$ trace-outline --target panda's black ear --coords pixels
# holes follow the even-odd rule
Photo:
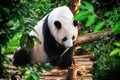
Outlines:
[[[61,29],[61,23],[59,21],[55,21],[54,24],[57,29]]]
[[[75,21],[74,19],[73,24],[75,27],[78,25],[78,21]]]

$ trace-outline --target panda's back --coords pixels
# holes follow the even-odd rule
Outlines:
[[[44,50],[43,46],[39,44],[36,44],[35,42],[34,48],[32,50],[31,54],[31,58],[30,62],[31,64],[38,63],[45,63],[49,62],[49,59],[47,55]]]
[[[44,44],[43,31],[43,26],[44,28],[43,24],[45,20],[45,19],[47,16],[47,15],[42,19],[40,20],[34,28],[36,30],[32,30],[30,33],[30,35],[36,36],[38,39],[39,37],[39,39],[41,42],[41,44],[37,44],[36,41],[34,47],[32,50],[30,63],[32,64],[37,63],[44,63],[49,62],[48,56],[47,55],[44,49],[44,48],[43,44],[44,46],[43,42]]]
[[[44,21],[47,16],[47,15],[36,24],[38,25],[35,25],[34,30],[33,29],[30,33],[30,35],[36,36],[38,39],[39,37],[39,39],[41,42],[42,45],[44,43],[43,34],[43,28],[44,26],[43,25]]]

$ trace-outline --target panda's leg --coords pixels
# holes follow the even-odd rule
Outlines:
[[[29,63],[30,59],[30,55],[31,54],[27,53],[27,51],[25,47],[23,48],[21,48],[16,51],[13,58],[14,58],[13,64],[16,66],[25,66]]]
[[[62,64],[60,66],[61,69],[65,69],[69,67],[69,65],[70,67],[72,63],[72,59],[73,47],[71,47],[62,57]]]

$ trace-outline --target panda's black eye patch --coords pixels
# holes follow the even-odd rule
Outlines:
[[[74,20],[73,23],[74,26],[76,27],[78,24],[78,22]]]
[[[73,36],[72,39],[73,41],[75,38],[75,36]]]
[[[54,24],[57,29],[61,29],[61,23],[59,21],[55,21]]]
[[[67,39],[67,37],[65,37],[61,40],[64,41],[68,40]]]

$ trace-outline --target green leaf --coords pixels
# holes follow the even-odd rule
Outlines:
[[[120,49],[118,48],[114,49],[110,54],[110,56],[114,56],[115,55],[120,54]]]
[[[27,42],[27,38],[29,34],[28,33],[24,33],[21,38],[20,41],[20,46],[23,47]]]
[[[115,33],[113,34],[119,34],[120,32],[120,20],[116,21],[116,23],[114,25],[113,29],[111,30]]]
[[[33,40],[37,42],[39,44],[41,44],[41,42],[39,38],[35,36],[32,36],[30,37],[34,39]]]
[[[114,42],[113,44],[118,47],[120,47],[120,42]]]
[[[26,14],[29,15],[30,14],[30,10],[28,5],[24,5],[24,6],[26,10]]]
[[[32,76],[34,80],[39,80],[39,75],[35,72],[32,74],[30,75]]]
[[[85,5],[82,4],[78,7],[81,9],[88,9]]]
[[[80,11],[79,13],[75,14],[74,19],[77,21],[82,21],[86,19],[88,14],[88,13],[84,11]]]
[[[7,8],[3,7],[4,12],[7,14],[9,14],[10,11],[8,10],[11,8]]]
[[[112,11],[109,11],[105,13],[104,16],[110,17],[109,16],[114,14],[116,14]]]
[[[29,27],[28,25],[29,29],[35,31],[33,32],[37,32],[34,27],[29,25]]]
[[[32,37],[27,33],[24,33],[21,38],[20,42],[20,46],[23,47],[25,46],[27,49],[27,51],[31,51],[29,50],[32,49],[34,46],[34,41]]]
[[[94,8],[92,4],[88,2],[84,2],[85,5],[88,9],[89,10],[93,12],[94,12]]]
[[[34,47],[34,43],[33,38],[32,39],[29,35],[27,38],[29,38],[27,40],[26,47],[28,51]]]
[[[25,18],[25,19],[24,23],[27,24],[29,24],[33,26],[36,25],[36,22],[30,18]]]
[[[27,64],[26,67],[26,69],[30,70],[31,68],[30,64]]]
[[[96,15],[91,15],[93,16],[88,16],[88,20],[86,22],[86,27],[90,26],[94,23],[96,19]]]
[[[18,9],[20,10],[16,10],[20,12],[17,12],[21,15],[27,15],[27,11],[25,6],[22,6]]]
[[[53,68],[53,66],[49,63],[44,63],[46,64],[41,64],[41,66],[40,67],[46,70],[52,70]]]
[[[111,16],[109,17],[111,18],[119,18],[120,16],[120,14],[115,14]]]
[[[94,30],[95,34],[97,32],[104,27],[105,23],[106,25],[105,21],[103,21],[101,22],[95,26]]]
[[[120,8],[113,8],[116,10],[119,12],[120,12]]]
[[[25,80],[31,80],[31,75],[26,75],[25,78]]]
[[[45,65],[45,69],[48,70],[52,70],[53,68],[53,66],[51,64],[47,63]]]
[[[114,21],[112,20],[106,20],[106,23],[110,25],[113,25],[114,23]]]

